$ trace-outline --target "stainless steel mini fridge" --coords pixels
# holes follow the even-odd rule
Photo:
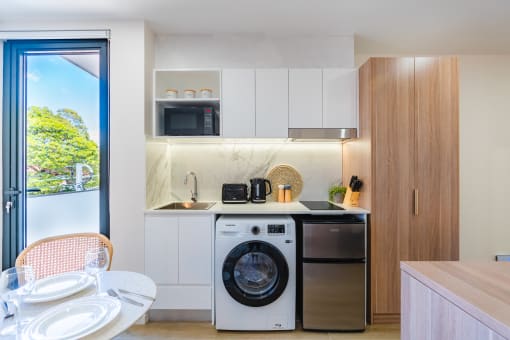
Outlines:
[[[345,331],[364,330],[366,326],[366,235],[365,222],[352,215],[342,215],[344,216],[312,217],[303,220],[302,237],[303,242],[302,263],[302,321],[304,329],[317,330],[338,330]]]

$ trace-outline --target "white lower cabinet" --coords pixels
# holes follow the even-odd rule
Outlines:
[[[158,284],[178,284],[178,247],[179,221],[177,217],[147,216],[145,220],[145,273],[149,276]]]
[[[195,310],[212,308],[212,279],[214,215],[191,215],[164,215],[158,216],[149,214],[145,218],[145,273],[154,280],[158,288],[156,301],[151,308],[155,309],[191,309]]]

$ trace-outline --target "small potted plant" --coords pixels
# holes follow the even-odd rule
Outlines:
[[[342,203],[347,189],[345,186],[339,185],[335,185],[329,188],[329,200],[338,203]]]

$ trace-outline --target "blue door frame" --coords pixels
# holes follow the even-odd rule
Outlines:
[[[54,54],[69,51],[95,51],[99,53],[100,62],[99,79],[99,105],[100,115],[99,119],[100,155],[100,232],[109,238],[109,109],[109,41],[100,39],[80,40],[13,40],[4,42],[3,85],[3,137],[2,141],[3,191],[3,241],[2,268],[12,267],[18,254],[26,247],[26,180],[25,175],[26,133],[26,98],[25,94],[26,86],[26,56],[35,53]],[[6,205],[10,205],[8,214]]]

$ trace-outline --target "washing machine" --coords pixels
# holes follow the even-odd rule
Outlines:
[[[216,221],[215,248],[215,327],[220,330],[295,330],[296,268],[296,244],[295,223],[291,216],[258,215],[254,216],[240,215],[223,215]]]

